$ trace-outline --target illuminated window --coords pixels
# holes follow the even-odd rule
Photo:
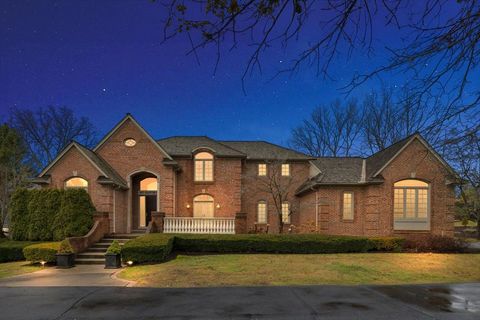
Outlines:
[[[343,195],[343,219],[348,220],[353,220],[354,216],[354,196],[353,192],[344,192]]]
[[[266,176],[267,172],[267,165],[265,164],[258,164],[258,176]]]
[[[140,181],[140,191],[157,191],[157,179],[152,177],[148,178],[146,178]]]
[[[132,138],[128,138],[124,140],[124,145],[128,147],[134,147],[136,144],[136,140]]]
[[[88,189],[88,181],[80,177],[72,177],[65,182],[65,187],[68,188],[82,188],[86,190]]]
[[[285,223],[290,223],[290,210],[289,203],[287,202],[283,202],[282,205],[282,222]]]
[[[284,176],[290,176],[290,165],[288,164],[282,164],[281,169],[281,175]]]
[[[209,195],[203,194],[204,195],[199,195],[193,198],[193,215],[194,217],[209,218],[214,216],[214,199],[213,197]]]
[[[213,155],[207,152],[201,152],[195,155],[195,181],[213,181]]]
[[[394,184],[394,213],[395,229],[408,230],[412,229],[417,230],[422,230],[429,226],[428,219],[429,197],[429,184],[419,180],[407,179],[398,182]]]
[[[266,202],[264,201],[259,201],[257,205],[257,222],[260,223],[267,223],[267,209]]]

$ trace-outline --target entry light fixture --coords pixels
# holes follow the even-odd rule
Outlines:
[[[189,209],[190,208],[190,204],[186,204],[186,208]]]
[[[216,208],[219,209],[220,209],[220,204],[217,203]]]

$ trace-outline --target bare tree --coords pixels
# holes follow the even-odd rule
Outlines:
[[[313,156],[347,156],[351,155],[362,126],[361,127],[363,116],[361,110],[358,108],[356,100],[351,99],[344,104],[338,99],[328,106],[318,106],[312,113],[309,119],[303,121],[301,125],[292,130],[292,135],[290,143],[292,147]]]
[[[34,171],[38,172],[54,159],[63,148],[74,139],[88,147],[93,146],[96,140],[96,133],[92,124],[88,118],[84,117],[77,117],[71,109],[65,106],[59,107],[50,106],[46,108],[41,108],[35,111],[24,109],[13,108],[11,114],[10,124],[21,135],[27,147],[27,160],[31,165]]]
[[[26,178],[29,172],[29,168],[24,163],[24,159],[26,152],[23,142],[19,134],[14,130],[5,124],[0,127],[0,215],[1,221],[0,228],[3,226],[7,217],[8,209],[13,192],[18,188],[26,185]],[[0,236],[3,236],[3,232],[0,231]]]
[[[380,92],[373,91],[365,98],[363,103],[364,115],[364,121],[362,127],[362,133],[366,146],[372,153],[381,150],[398,141],[414,133],[419,132],[436,146],[439,141],[439,133],[447,123],[446,121],[437,121],[437,120],[446,107],[433,99],[426,104],[415,99],[414,94],[407,88],[403,89],[399,95],[394,95],[392,90],[384,87]]]
[[[389,72],[401,72],[409,77],[409,82],[415,91],[414,98],[425,103],[431,97],[441,93],[447,106],[438,121],[448,120],[480,104],[480,91],[471,81],[480,66],[480,1],[470,1],[428,0],[424,1],[400,0],[331,0],[327,1],[281,0],[276,1],[260,0],[237,1],[193,0],[188,1],[166,0],[163,3],[167,11],[163,34],[166,40],[184,33],[192,47],[188,53],[196,55],[199,49],[212,45],[217,50],[217,64],[222,52],[234,49],[242,45],[247,45],[251,48],[242,79],[255,70],[262,71],[262,57],[270,50],[274,50],[281,46],[285,47],[302,38],[306,30],[316,29],[316,38],[301,43],[301,49],[293,55],[289,66],[279,72],[296,72],[305,64],[316,68],[318,75],[331,77],[331,67],[336,58],[361,54],[372,56],[380,44],[376,41],[375,30],[391,28],[401,36],[396,47],[386,47],[391,56],[384,63],[380,63],[364,74],[354,74],[350,83],[344,88],[347,92],[368,81]]]
[[[480,239],[480,133],[476,130],[468,135],[464,135],[461,139],[457,138],[458,134],[455,132],[450,133],[455,139],[446,140],[445,143],[447,150],[446,155],[458,173],[465,182],[460,186],[461,207],[468,219],[472,220],[477,222],[477,235]]]
[[[278,226],[278,232],[282,234],[284,230],[283,209],[283,204],[288,203],[288,218],[298,210],[298,204],[294,193],[298,187],[303,181],[299,179],[299,175],[293,171],[293,165],[290,165],[289,170],[292,170],[289,175],[282,175],[282,164],[288,163],[279,158],[267,161],[267,168],[265,176],[258,176],[257,172],[252,172],[244,174],[244,178],[253,182],[252,184],[255,189],[255,193],[264,196],[268,204],[273,204],[276,220],[276,226]]]

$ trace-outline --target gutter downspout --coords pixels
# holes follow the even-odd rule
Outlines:
[[[116,190],[117,189],[113,188],[113,231],[114,235],[116,231]]]
[[[319,216],[318,207],[318,191],[319,190],[315,191],[315,210],[316,218],[315,222],[316,232],[318,232],[318,214]]]

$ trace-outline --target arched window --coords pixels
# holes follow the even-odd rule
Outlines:
[[[157,179],[152,177],[148,177],[150,178],[146,178],[140,181],[140,191],[157,191]]]
[[[203,195],[198,195],[194,197],[193,202],[193,216],[196,217],[206,218],[215,216],[214,215],[214,199],[211,195],[201,194]]]
[[[257,203],[257,223],[267,223],[267,206],[266,202],[262,200]]]
[[[194,159],[195,165],[195,171],[194,176],[195,181],[213,181],[213,154],[206,152],[200,152],[195,155]]]
[[[428,230],[430,226],[429,220],[430,196],[430,191],[429,184],[423,181],[414,179],[407,179],[394,183],[394,228],[397,230]]]
[[[88,181],[80,177],[72,177],[65,181],[65,188],[82,188],[86,190],[88,189]]]

